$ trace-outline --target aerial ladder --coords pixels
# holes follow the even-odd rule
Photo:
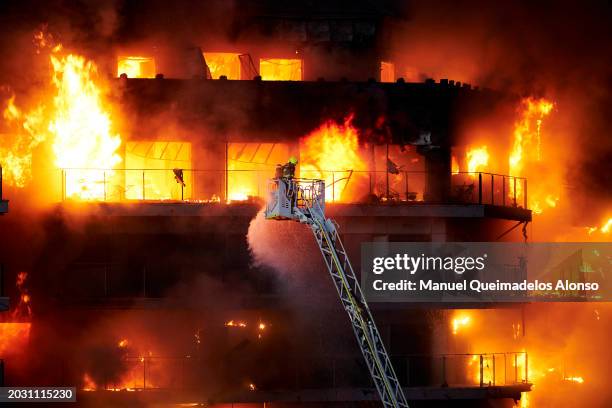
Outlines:
[[[308,225],[311,229],[332,279],[342,304],[349,317],[355,336],[384,407],[408,408],[407,402],[380,335],[338,233],[338,226],[333,220],[325,217],[325,184],[324,180],[277,177],[269,181],[268,190],[269,195],[265,211],[265,219],[282,220],[293,220]]]

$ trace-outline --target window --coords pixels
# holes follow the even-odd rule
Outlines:
[[[139,142],[127,142],[125,156],[125,199],[170,200],[190,199],[192,194],[191,149],[191,143],[174,141],[170,142],[157,141],[153,142],[137,141]]]
[[[251,196],[265,196],[267,181],[274,176],[276,164],[285,164],[289,156],[289,148],[287,144],[265,143],[229,143],[228,148],[228,201],[241,201],[246,200]]]
[[[260,74],[263,80],[276,81],[301,81],[302,79],[303,72],[301,59],[260,59]]]
[[[130,78],[154,78],[156,74],[155,60],[150,57],[130,56],[118,57],[117,77],[121,76],[121,74],[125,74]]]
[[[235,53],[211,52],[204,52],[204,57],[213,79],[218,79],[223,75],[232,80],[237,80],[241,79],[241,70],[239,54]]]
[[[380,81],[383,82],[394,82],[395,80],[395,66],[393,63],[389,62],[381,62],[380,69]]]

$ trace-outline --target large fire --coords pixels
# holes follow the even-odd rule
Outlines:
[[[114,380],[104,379],[106,380],[97,382],[91,374],[87,372],[83,373],[81,388],[84,391],[132,391],[150,389],[159,387],[152,378],[152,374],[157,374],[157,372],[152,373],[151,366],[153,365],[154,358],[152,352],[140,352],[134,348],[129,339],[123,338],[117,341],[114,347],[124,365],[125,369],[118,378]],[[131,353],[136,353],[137,357],[130,356]]]
[[[15,97],[14,95],[9,98],[3,114],[4,119],[15,128],[15,134],[10,136],[3,135],[4,146],[0,146],[0,158],[3,171],[3,179],[10,185],[22,188],[32,179],[32,157],[34,149],[44,141],[45,137],[43,133],[39,132],[43,118],[43,112],[41,106],[26,115],[15,105]]]
[[[350,198],[350,191],[347,187],[355,185],[355,180],[362,176],[358,172],[368,170],[367,163],[360,157],[358,132],[351,122],[353,116],[348,116],[343,124],[339,124],[333,121],[327,121],[320,127],[301,140],[300,151],[300,176],[307,178],[316,178],[325,180],[326,186],[326,201],[345,201]]]
[[[524,98],[521,103],[519,114],[519,118],[515,123],[513,135],[514,136],[513,145],[508,159],[510,176],[524,177],[537,168],[538,164],[543,162],[542,143],[542,127],[544,119],[552,112],[554,105],[551,101],[544,99]],[[529,206],[536,214],[543,211],[542,206],[555,207],[558,199],[558,192],[559,187],[543,181],[540,185],[536,185],[538,178],[532,178],[532,183],[529,190]],[[516,201],[521,203],[524,192],[521,184],[516,184]],[[514,198],[514,184],[510,184],[509,197]],[[557,160],[557,158],[551,157],[546,160]],[[544,173],[540,167],[538,173]]]
[[[586,332],[576,331],[577,338],[567,337],[568,328],[556,330],[547,337],[538,332],[533,336],[522,330],[523,326],[520,322],[520,309],[510,310],[455,310],[449,313],[448,323],[449,343],[453,352],[458,356],[469,353],[464,361],[464,370],[472,385],[510,385],[520,383],[532,383],[532,392],[522,394],[520,407],[538,406],[541,400],[545,401],[552,395],[559,395],[561,401],[565,392],[572,394],[577,391],[575,387],[587,387],[594,379],[594,373],[587,370],[597,367],[605,369],[605,361],[593,360],[584,354],[582,338],[604,336],[608,333],[604,330],[602,312],[591,305],[573,305],[565,304],[562,311],[555,312],[560,306],[553,306],[547,311],[538,311],[531,330],[545,333],[550,331],[539,319],[548,320],[553,327],[558,327],[558,323],[566,318],[568,310],[572,310],[581,317],[579,325],[583,325]],[[559,342],[558,334],[565,340]],[[571,399],[581,399],[580,395]],[[593,334],[584,333],[594,330]],[[573,406],[569,403],[562,406]]]
[[[100,169],[113,169],[121,160],[118,151],[121,144],[121,137],[113,132],[109,111],[104,101],[104,87],[95,64],[78,55],[65,53],[61,45],[52,46],[54,40],[43,33],[36,33],[37,52],[48,49],[51,72],[51,85],[49,99],[41,101],[31,112],[24,113],[14,103],[14,97],[9,100],[4,112],[4,118],[9,122],[18,123],[20,132],[8,149],[2,149],[2,164],[9,183],[18,187],[23,187],[31,180],[32,157],[33,149],[45,140],[51,142],[54,155],[54,164],[59,168],[64,170],[63,188],[65,197],[85,199],[104,199],[107,181],[114,176],[113,172]]]
[[[113,134],[110,116],[102,101],[102,91],[97,82],[97,69],[94,63],[78,55],[70,54],[66,56],[50,55],[53,71],[53,82],[57,92],[54,98],[55,113],[49,125],[49,130],[53,137],[53,150],[55,154],[55,164],[61,169],[79,169],[66,171],[65,180],[65,196],[86,199],[104,199],[106,179],[113,176],[113,172],[105,172],[100,169],[112,169],[122,160],[117,151],[121,144],[120,135]]]

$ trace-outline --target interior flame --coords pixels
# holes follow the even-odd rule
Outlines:
[[[325,180],[326,188],[326,201],[341,201],[349,199],[350,192],[345,190],[351,180],[351,185],[355,185],[355,180],[358,176],[354,171],[367,171],[367,165],[359,154],[359,144],[358,131],[352,124],[352,115],[345,119],[344,124],[339,124],[331,120],[327,121],[320,127],[308,135],[301,141],[300,150],[300,176],[307,178],[316,178]]]
[[[466,154],[467,161],[468,165],[468,172],[472,173],[481,172],[486,170],[489,163],[489,154],[487,146],[482,146],[469,149]]]
[[[105,172],[99,169],[112,169],[122,160],[117,152],[121,144],[121,137],[117,134],[113,134],[110,116],[103,103],[101,89],[97,82],[98,77],[96,65],[81,56],[71,54],[64,56],[50,55],[53,69],[53,83],[56,89],[54,100],[55,114],[48,127],[53,137],[53,150],[57,167],[64,169],[78,169],[65,172],[65,197],[86,199],[104,199],[106,179],[113,176],[113,172]]]
[[[9,98],[6,107],[3,112],[3,116],[5,120],[13,130],[15,134],[9,135],[3,135],[3,145],[0,149],[0,162],[3,172],[3,180],[9,185],[21,188],[25,187],[30,181],[32,177],[32,158],[34,149],[44,141],[46,137],[44,132],[40,131],[43,118],[43,110],[40,106],[28,114],[24,114],[15,104],[15,97],[14,95]]]
[[[66,169],[63,181],[64,197],[81,199],[103,199],[105,195],[106,181],[114,175],[112,171],[104,171],[99,169],[112,169],[122,160],[117,151],[121,144],[121,137],[113,132],[109,110],[103,99],[104,89],[95,64],[81,56],[64,52],[61,44],[54,45],[52,37],[41,31],[35,34],[35,43],[39,54],[47,49],[51,68],[51,97],[44,99],[33,109],[26,113],[21,111],[15,104],[15,97],[10,98],[3,113],[4,119],[15,128],[16,135],[8,146],[0,149],[1,162],[7,182],[18,187],[25,187],[31,179],[32,159],[33,150],[44,141],[51,141],[55,164],[59,169]]]
[[[154,58],[138,56],[127,56],[118,58],[117,69],[117,76],[125,74],[130,78],[154,78],[156,74]]]
[[[545,98],[537,99],[529,97],[522,100],[520,105],[519,116],[514,125],[513,143],[509,158],[509,172],[511,176],[520,177],[525,177],[530,168],[543,161],[542,148],[542,125],[545,118],[552,112],[554,104]],[[551,207],[550,203],[556,204],[558,197],[550,192],[551,184],[543,181],[544,188],[537,186],[530,188],[528,206],[536,213],[542,212],[544,204]],[[521,183],[516,184],[516,201],[521,203],[524,192]],[[515,193],[513,183],[510,183],[509,197],[514,198]],[[531,183],[538,181],[534,178]],[[552,197],[547,200],[548,196]]]

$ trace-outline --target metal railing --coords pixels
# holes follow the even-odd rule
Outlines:
[[[500,352],[498,353],[488,353],[476,354],[472,353],[460,354],[418,355],[409,355],[404,357],[407,387],[414,384],[413,377],[419,378],[418,373],[424,363],[433,369],[429,378],[429,384],[423,385],[462,386],[473,386],[484,387],[528,383],[528,356],[526,352]]]
[[[122,359],[125,370],[119,378],[113,380],[108,378],[98,379],[95,389],[89,388],[85,384],[85,390],[89,391],[100,390],[114,391],[125,390],[148,390],[171,389],[185,389],[188,382],[187,378],[194,365],[193,359],[189,356],[173,357],[147,356],[140,357],[126,357]]]
[[[526,178],[492,173],[480,172],[458,172],[451,175],[451,197],[459,202],[497,205],[501,206],[518,207],[527,208],[527,182]]]
[[[479,388],[528,384],[528,356],[526,352],[501,352],[497,353],[439,354],[417,354],[391,357],[402,387],[475,387]],[[202,361],[196,356],[165,357],[157,356],[149,356],[137,357],[131,356],[123,358],[125,371],[116,381],[103,379],[97,384],[98,389],[109,390],[131,389],[136,390],[175,389],[188,389],[200,385],[201,367]],[[356,357],[328,357],[322,356],[306,361],[287,359],[282,362],[274,360],[279,378],[272,381],[278,389],[332,389],[350,387],[374,387],[370,378]],[[250,377],[254,384],[259,384],[258,371],[249,374],[249,370],[238,367],[243,375]],[[269,374],[263,374],[270,384]]]
[[[250,198],[266,198],[268,180],[274,176],[274,170],[219,170],[173,169],[60,169],[60,191],[61,200],[76,198],[100,201],[192,201],[203,202],[244,201]],[[384,171],[323,170],[319,171],[300,171],[300,177],[325,180],[326,200],[331,202],[366,203],[395,202],[427,202],[428,184],[439,184],[439,180],[433,181],[428,178],[441,176],[420,172],[400,171],[394,174]],[[449,174],[447,201],[453,203],[487,204],[503,206],[527,208],[527,182],[525,178],[484,172],[472,173],[461,172]]]

